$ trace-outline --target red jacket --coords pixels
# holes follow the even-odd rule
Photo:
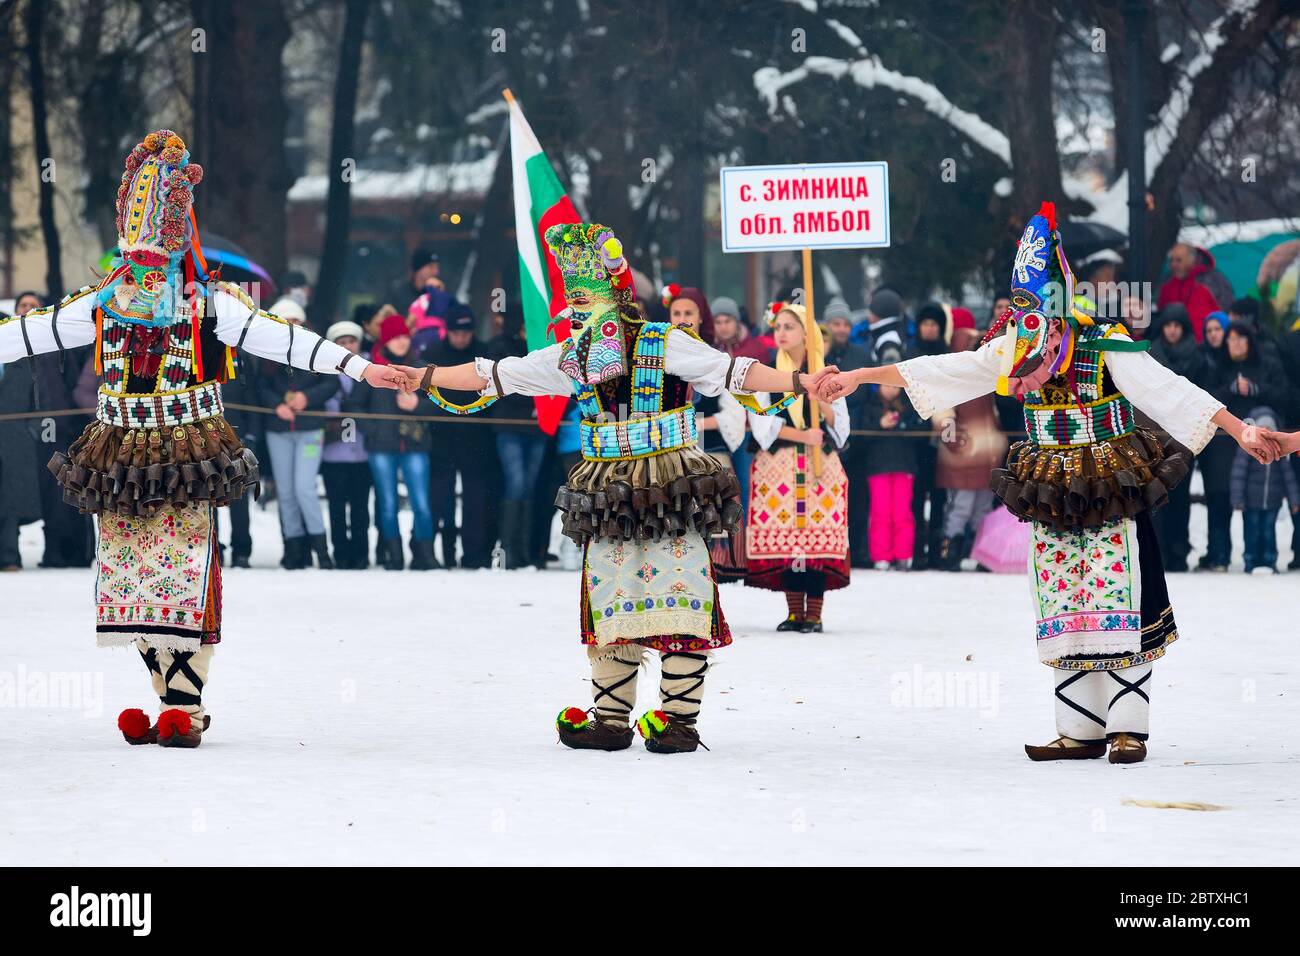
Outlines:
[[[1171,276],[1159,289],[1157,304],[1159,309],[1170,303],[1179,302],[1186,306],[1197,343],[1203,341],[1204,319],[1210,312],[1221,309],[1226,311],[1231,298],[1230,285],[1226,290],[1227,302],[1219,302],[1208,280],[1214,279],[1227,286],[1227,280],[1217,269],[1214,258],[1208,250],[1197,248],[1197,261],[1184,279],[1178,279]]]

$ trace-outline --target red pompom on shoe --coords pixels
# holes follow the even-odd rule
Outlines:
[[[132,708],[122,711],[119,715],[117,723],[120,731],[129,738],[141,738],[147,735],[150,728],[150,721],[140,708]]]
[[[181,736],[189,734],[191,727],[191,719],[188,713],[179,709],[170,709],[162,713],[158,719],[158,734],[160,740],[169,738],[174,734]]]
[[[570,732],[579,732],[585,729],[589,725],[588,712],[576,707],[568,707],[557,716],[557,726],[562,730],[566,730]]]

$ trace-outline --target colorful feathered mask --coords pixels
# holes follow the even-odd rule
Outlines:
[[[544,238],[559,268],[564,287],[566,308],[559,318],[569,320],[572,332],[559,363],[561,370],[579,384],[592,385],[623,375],[627,372],[622,321],[635,321],[633,309],[635,298],[631,272],[619,241],[611,229],[599,224],[556,224],[545,231]]]

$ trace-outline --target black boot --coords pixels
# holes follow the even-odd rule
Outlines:
[[[427,570],[436,569],[437,563],[434,554],[433,540],[419,540],[411,539],[410,546],[412,556],[410,566],[411,570]]]
[[[284,553],[280,563],[282,567],[288,570],[296,570],[305,568],[309,559],[307,548],[307,538],[302,536],[284,539]]]
[[[504,557],[504,569],[515,569],[522,566],[523,556],[519,548],[519,532],[521,512],[521,502],[514,500],[505,500],[501,502],[500,521],[500,542]]]
[[[517,543],[518,551],[521,557],[519,567],[535,566],[541,569],[545,570],[545,560],[532,549],[533,533],[533,521],[534,507],[531,499],[526,499],[521,502],[518,520]]]
[[[963,536],[959,535],[952,538],[944,537],[940,542],[936,551],[934,566],[936,570],[955,572],[960,571],[960,564],[962,556]]]
[[[395,571],[402,571],[406,565],[402,546],[402,542],[400,538],[382,539],[380,543],[380,550],[383,556],[383,566],[386,570]]]
[[[443,527],[439,533],[441,556],[441,565],[448,569],[454,569],[457,565],[456,551],[457,535],[455,527]]]
[[[355,532],[349,547],[351,554],[349,565],[351,569],[363,570],[369,568],[368,541],[367,536],[357,536]]]
[[[314,553],[318,567],[323,570],[334,569],[334,564],[330,556],[325,534],[320,534],[309,537],[310,550]],[[310,565],[310,558],[308,558],[306,566]]]

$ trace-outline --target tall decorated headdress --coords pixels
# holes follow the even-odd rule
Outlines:
[[[619,241],[607,226],[589,223],[555,224],[546,230],[544,238],[559,268],[567,307],[557,319],[570,322],[571,335],[560,362],[560,369],[580,384],[593,385],[624,374],[627,370],[622,321],[637,321],[632,274]]]
[[[1098,351],[1143,350],[1148,344],[1092,337],[1083,342],[1077,334],[1082,327],[1114,323],[1097,317],[1095,305],[1076,293],[1075,279],[1064,250],[1057,227],[1054,203],[1043,202],[1038,212],[1029,220],[1018,244],[1011,275],[1011,306],[991,327],[985,341],[1004,333],[1001,370],[997,385],[998,394],[1011,395],[1013,381],[1019,381],[1019,394],[1035,389],[1051,377],[1069,371],[1076,349]]]
[[[193,162],[183,140],[173,131],[163,129],[150,133],[128,153],[116,199],[116,221],[118,236],[118,254],[111,273],[101,285],[100,301],[129,323],[144,325],[167,325],[175,318],[183,281],[193,276],[195,255],[200,260],[200,272],[205,271],[201,251],[194,248],[197,233],[193,212],[193,189],[203,178],[203,169]]]
[[[192,161],[184,140],[172,130],[162,129],[147,134],[126,157],[116,200],[117,253],[110,272],[99,285],[98,304],[126,325],[161,328],[187,321],[196,342],[203,310],[201,284],[210,278],[202,251],[193,207],[195,186],[203,180],[203,168]],[[203,377],[201,349],[193,348],[194,371]],[[233,376],[233,358],[228,348],[226,357],[227,377]]]

